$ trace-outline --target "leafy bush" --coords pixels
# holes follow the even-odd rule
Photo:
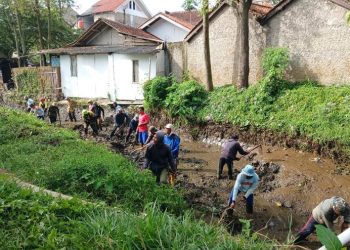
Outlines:
[[[171,116],[184,118],[189,119],[196,117],[198,112],[205,104],[208,94],[204,87],[195,81],[191,80],[178,84],[173,84],[169,89],[169,93],[166,99],[166,106],[167,110]]]
[[[284,48],[267,48],[264,53],[264,54],[262,58],[262,67],[264,71],[264,76],[267,77],[277,79],[283,79],[287,68],[289,66],[290,58],[288,49]]]
[[[78,139],[78,134],[64,129],[54,128],[28,115],[0,107],[0,111],[4,118],[0,120],[0,168],[4,168],[16,174],[24,180],[32,182],[37,185],[53,190],[90,199],[98,199],[113,205],[120,206],[136,211],[141,211],[148,203],[157,201],[161,207],[175,213],[181,213],[186,205],[180,193],[169,187],[158,186],[149,172],[140,173],[135,165],[122,156],[114,154],[102,146]]]
[[[128,212],[124,212],[99,204],[82,204],[78,199],[68,200],[55,199],[41,193],[35,193],[26,189],[21,189],[9,180],[0,177],[0,244],[3,249],[136,249],[273,249],[269,243],[238,236],[234,239],[222,228],[209,225],[201,221],[197,221],[188,213],[180,217],[175,217],[166,212],[162,212],[154,206],[147,206],[141,215],[136,215]]]
[[[165,100],[167,96],[169,91],[168,89],[175,81],[173,78],[169,77],[155,77],[155,78],[146,82],[144,86],[144,97],[145,105],[147,109],[155,110],[164,108],[165,104]]]

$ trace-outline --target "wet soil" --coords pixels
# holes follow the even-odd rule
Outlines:
[[[183,190],[189,205],[195,209],[197,215],[208,222],[219,222],[224,224],[229,231],[238,230],[238,218],[251,220],[252,230],[264,235],[281,243],[285,243],[290,233],[294,235],[301,228],[315,206],[322,200],[335,195],[343,197],[350,201],[350,175],[339,174],[335,162],[331,159],[324,158],[315,153],[310,153],[298,150],[275,146],[263,146],[255,151],[252,157],[244,158],[234,163],[235,177],[248,162],[254,164],[261,179],[261,183],[255,194],[254,215],[249,217],[245,212],[245,205],[243,201],[239,201],[231,219],[225,214],[228,198],[234,184],[234,180],[227,180],[227,168],[224,169],[224,178],[219,181],[216,177],[217,165],[221,150],[219,146],[192,140],[192,135],[186,132],[180,131],[179,134],[182,140],[176,187]],[[125,145],[123,135],[121,134],[109,139],[108,136],[113,128],[112,121],[113,110],[107,110],[105,128],[97,137],[83,135],[81,118],[74,124],[65,120],[65,107],[61,108],[62,126],[80,131],[83,138],[107,145],[112,151],[123,154],[140,165],[142,164],[144,151],[137,145],[130,143]],[[304,246],[312,249],[316,249],[321,246],[314,234]],[[221,137],[228,137],[231,133],[224,133]],[[246,148],[255,145],[243,143]],[[158,127],[165,124],[154,124]],[[76,117],[80,117],[79,110]]]

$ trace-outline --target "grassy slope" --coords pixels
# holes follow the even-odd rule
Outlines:
[[[2,118],[0,122],[0,167],[8,170],[24,180],[49,189],[71,195],[75,195],[86,198],[105,201],[109,204],[121,205],[134,211],[141,211],[148,203],[157,201],[158,204],[174,213],[181,213],[185,206],[182,196],[176,191],[170,188],[157,185],[154,179],[148,171],[140,173],[133,163],[120,155],[113,154],[103,147],[86,141],[80,140],[78,134],[64,129],[54,128],[28,115],[5,109],[0,107]]]
[[[339,87],[329,87],[317,86],[309,84],[300,84],[298,85],[291,85],[280,94],[273,104],[264,106],[259,104],[257,100],[258,86],[254,86],[243,92],[237,91],[233,86],[217,88],[210,95],[206,106],[199,114],[200,119],[204,119],[208,116],[212,117],[215,122],[229,122],[239,126],[246,126],[250,125],[262,128],[271,129],[277,132],[306,136],[320,142],[333,141],[337,141],[343,146],[346,151],[350,153],[350,117],[350,87],[343,86]]]
[[[121,156],[113,154],[101,146],[80,140],[77,134],[68,130],[53,128],[30,116],[0,107],[3,117],[0,121],[0,166],[7,169],[23,179],[47,188],[82,197],[104,201],[114,206],[82,204],[77,200],[65,201],[54,199],[43,194],[34,194],[30,191],[19,188],[4,177],[0,177],[0,245],[6,249],[32,248],[53,249],[66,247],[70,249],[236,249],[271,249],[271,245],[253,238],[237,237],[233,240],[222,228],[206,224],[193,218],[186,209],[181,195],[171,188],[158,186],[150,175],[137,171],[134,165]],[[176,217],[167,212],[161,212],[151,204],[155,201],[162,207],[166,207],[169,211],[183,215]],[[123,211],[114,207],[123,207]]]
[[[66,201],[52,198],[46,195],[21,189],[6,179],[0,176],[0,244],[3,249],[32,249],[36,248],[47,249],[60,249],[64,248],[71,249],[271,249],[269,245],[263,242],[258,242],[241,237],[237,237],[235,241],[221,228],[213,227],[202,222],[196,221],[188,214],[178,218],[151,207],[146,208],[145,213],[138,215],[119,211],[113,208],[100,205],[83,205],[77,200]]]

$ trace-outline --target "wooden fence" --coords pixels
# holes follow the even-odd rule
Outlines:
[[[15,82],[16,87],[19,92],[24,92],[33,95],[38,95],[53,99],[59,99],[63,97],[62,93],[60,73],[60,68],[54,68],[50,66],[46,66],[44,67],[33,67],[17,68],[13,69],[13,74]]]

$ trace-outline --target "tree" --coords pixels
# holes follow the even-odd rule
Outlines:
[[[207,0],[202,0],[202,7],[203,25],[204,45],[204,56],[206,68],[206,82],[207,90],[209,91],[213,91],[213,82],[212,77],[211,60],[210,51],[209,30],[209,1]]]
[[[240,59],[239,74],[238,83],[240,88],[248,88],[249,84],[249,70],[250,72],[249,65],[249,11],[252,4],[252,0],[238,0],[238,7],[240,19],[240,26],[239,24],[240,30],[239,36],[240,42],[239,40],[240,48]]]
[[[182,5],[182,8],[187,11],[189,11],[197,9],[199,4],[198,1],[199,0],[185,0]]]
[[[70,7],[73,2],[72,0],[0,0],[0,45],[1,51],[10,57],[15,50],[22,59],[28,57],[28,54],[33,54],[37,51],[47,48],[55,48],[60,47],[75,40],[78,35],[77,31],[70,27],[64,19],[64,13],[66,8]]]

